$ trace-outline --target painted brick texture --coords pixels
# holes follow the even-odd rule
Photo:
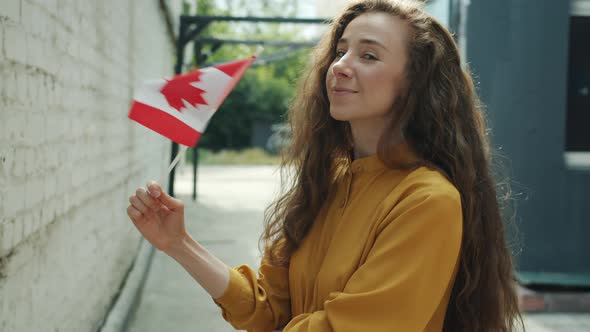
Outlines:
[[[127,198],[136,187],[159,175],[168,164],[169,144],[167,140],[132,122],[126,117],[135,86],[144,79],[171,75],[173,60],[173,51],[157,1],[123,0],[94,1],[86,0],[1,0],[0,8],[0,331],[88,331],[96,329],[105,315],[137,252],[140,237],[126,217]]]

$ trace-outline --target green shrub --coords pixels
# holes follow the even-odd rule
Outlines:
[[[204,165],[278,165],[280,161],[279,157],[271,154],[260,148],[251,148],[240,150],[228,150],[226,149],[215,152],[204,148],[199,148],[199,164]],[[192,161],[193,149],[189,149],[186,154],[186,161],[191,164]]]

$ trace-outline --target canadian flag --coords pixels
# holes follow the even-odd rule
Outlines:
[[[195,146],[206,127],[209,120],[255,59],[255,56],[248,59],[235,61],[205,68],[189,73],[177,76],[170,80],[163,79],[146,81],[139,87],[128,115],[129,118],[153,130],[177,143],[189,146]]]

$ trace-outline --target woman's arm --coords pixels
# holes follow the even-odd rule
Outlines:
[[[229,273],[227,265],[220,260],[203,247],[190,236],[187,233],[187,237],[178,244],[169,249],[165,253],[177,261],[210,295],[214,299],[221,297],[224,293],[228,286],[229,280]]]
[[[129,199],[131,204],[127,210],[128,215],[142,235],[154,246],[176,260],[211,296],[222,309],[223,317],[235,327],[241,329],[268,331],[284,326],[291,319],[290,298],[288,283],[288,268],[269,265],[263,261],[258,274],[247,266],[231,269],[194,240],[186,231],[184,220],[184,206],[183,202],[170,196],[162,190],[161,186],[153,182],[148,184],[148,190],[140,188]]]
[[[180,263],[185,269],[214,299],[220,297],[228,287],[229,273],[227,266],[198,243],[187,233],[184,222],[184,206],[183,202],[170,196],[157,183],[149,182],[147,191],[142,188],[138,188],[135,194],[129,200],[131,204],[127,211],[129,216],[142,235],[153,245]]]

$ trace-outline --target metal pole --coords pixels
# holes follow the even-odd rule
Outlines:
[[[197,173],[198,165],[199,157],[198,159],[199,150],[197,145],[193,149],[193,190],[192,197],[193,201],[196,201],[197,195]],[[194,56],[196,60],[196,64],[197,68],[200,68],[206,60],[207,56],[203,58],[202,53],[202,44],[198,40],[194,40]]]
[[[279,23],[311,24],[324,24],[328,23],[332,20],[328,18],[295,18],[273,17],[244,17],[222,16],[206,16],[197,15],[193,16],[182,16],[181,18],[185,18],[187,23],[200,23],[204,21],[231,21],[254,22]]]
[[[197,147],[196,145],[193,149],[193,192],[192,197],[193,201],[196,201],[197,195],[197,177],[198,157],[198,152],[199,152]]]
[[[180,21],[178,38],[177,40],[176,47],[177,59],[175,67],[175,73],[176,75],[180,74],[182,70],[182,66],[184,59],[184,51],[186,42],[185,38],[185,34],[186,26],[185,22],[181,19]],[[168,192],[172,197],[174,193],[175,168],[171,170],[169,175]],[[178,144],[172,141],[170,161],[172,161],[175,157],[178,152],[179,148]]]

